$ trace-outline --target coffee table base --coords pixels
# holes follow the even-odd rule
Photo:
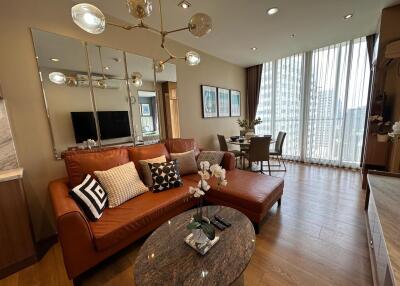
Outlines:
[[[231,286],[244,286],[244,274],[242,273],[235,282],[232,283]]]

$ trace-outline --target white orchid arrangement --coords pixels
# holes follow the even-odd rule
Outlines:
[[[214,239],[215,235],[215,231],[208,221],[204,221],[202,213],[203,197],[210,188],[210,186],[207,181],[212,177],[214,177],[217,179],[218,189],[222,186],[227,186],[226,174],[226,170],[217,164],[210,166],[210,163],[207,161],[201,161],[200,164],[200,171],[197,172],[200,176],[200,180],[198,183],[197,187],[189,186],[189,193],[194,197],[199,199],[199,205],[196,213],[193,217],[193,219],[189,225],[188,224],[188,229],[202,229],[206,235],[210,240]]]
[[[393,132],[389,133],[389,136],[394,137],[396,137],[400,136],[400,121],[398,121],[394,123],[392,127]]]
[[[205,195],[205,191],[206,193],[210,188],[210,187],[207,181],[212,177],[214,177],[217,179],[218,187],[225,186],[227,185],[227,181],[225,177],[226,175],[226,170],[217,164],[215,164],[210,167],[210,163],[207,161],[203,161],[201,162],[200,163],[200,171],[198,171],[198,175],[199,174],[201,178],[199,182],[198,183],[197,187],[194,187],[190,186],[189,189],[189,193],[195,197],[196,198],[200,198],[200,197]]]

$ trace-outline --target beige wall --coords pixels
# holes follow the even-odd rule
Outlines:
[[[0,46],[0,79],[4,96],[6,100],[20,163],[25,169],[24,181],[37,240],[45,237],[54,233],[51,208],[47,189],[48,181],[65,175],[65,169],[62,161],[54,161],[51,142],[34,55],[34,51],[29,28],[32,27],[80,39],[123,50],[152,58],[157,58],[166,56],[159,46],[159,39],[157,35],[146,31],[134,31],[128,32],[109,27],[105,33],[96,36],[85,33],[74,25],[70,16],[70,9],[73,4],[71,0],[47,0],[27,1],[1,0],[0,5],[0,33],[2,40]],[[236,89],[242,91],[242,115],[244,111],[245,73],[243,68],[233,65],[213,57],[201,53],[202,61],[200,65],[195,67],[190,67],[179,61],[177,67],[178,95],[180,99],[180,114],[182,137],[193,137],[203,146],[209,148],[217,147],[215,138],[217,131],[228,135],[240,132],[234,118],[218,119],[201,119],[200,94],[200,84],[207,84]],[[169,40],[170,49],[182,55],[188,48],[184,46]]]

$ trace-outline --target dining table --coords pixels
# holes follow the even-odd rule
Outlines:
[[[240,138],[234,141],[233,142],[230,138],[228,139],[227,140],[227,144],[233,145],[235,146],[239,146],[241,151],[246,152],[249,150],[251,138],[247,139],[248,138]],[[242,168],[244,168],[245,160],[244,156],[242,156],[241,161]],[[270,143],[271,145],[275,143],[276,141],[275,139],[271,139]]]

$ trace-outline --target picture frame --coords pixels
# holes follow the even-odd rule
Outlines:
[[[240,117],[241,115],[241,92],[237,90],[230,90],[230,116],[233,117]]]
[[[228,89],[223,88],[219,88],[217,89],[218,99],[218,117],[230,117],[231,113],[230,102],[230,90]]]
[[[144,103],[146,104],[142,104],[140,105],[141,113],[142,116],[151,116],[150,104]]]
[[[214,118],[218,117],[218,108],[217,91],[217,87],[210,86],[206,85],[201,85],[201,89],[202,109],[202,114],[203,118]]]

